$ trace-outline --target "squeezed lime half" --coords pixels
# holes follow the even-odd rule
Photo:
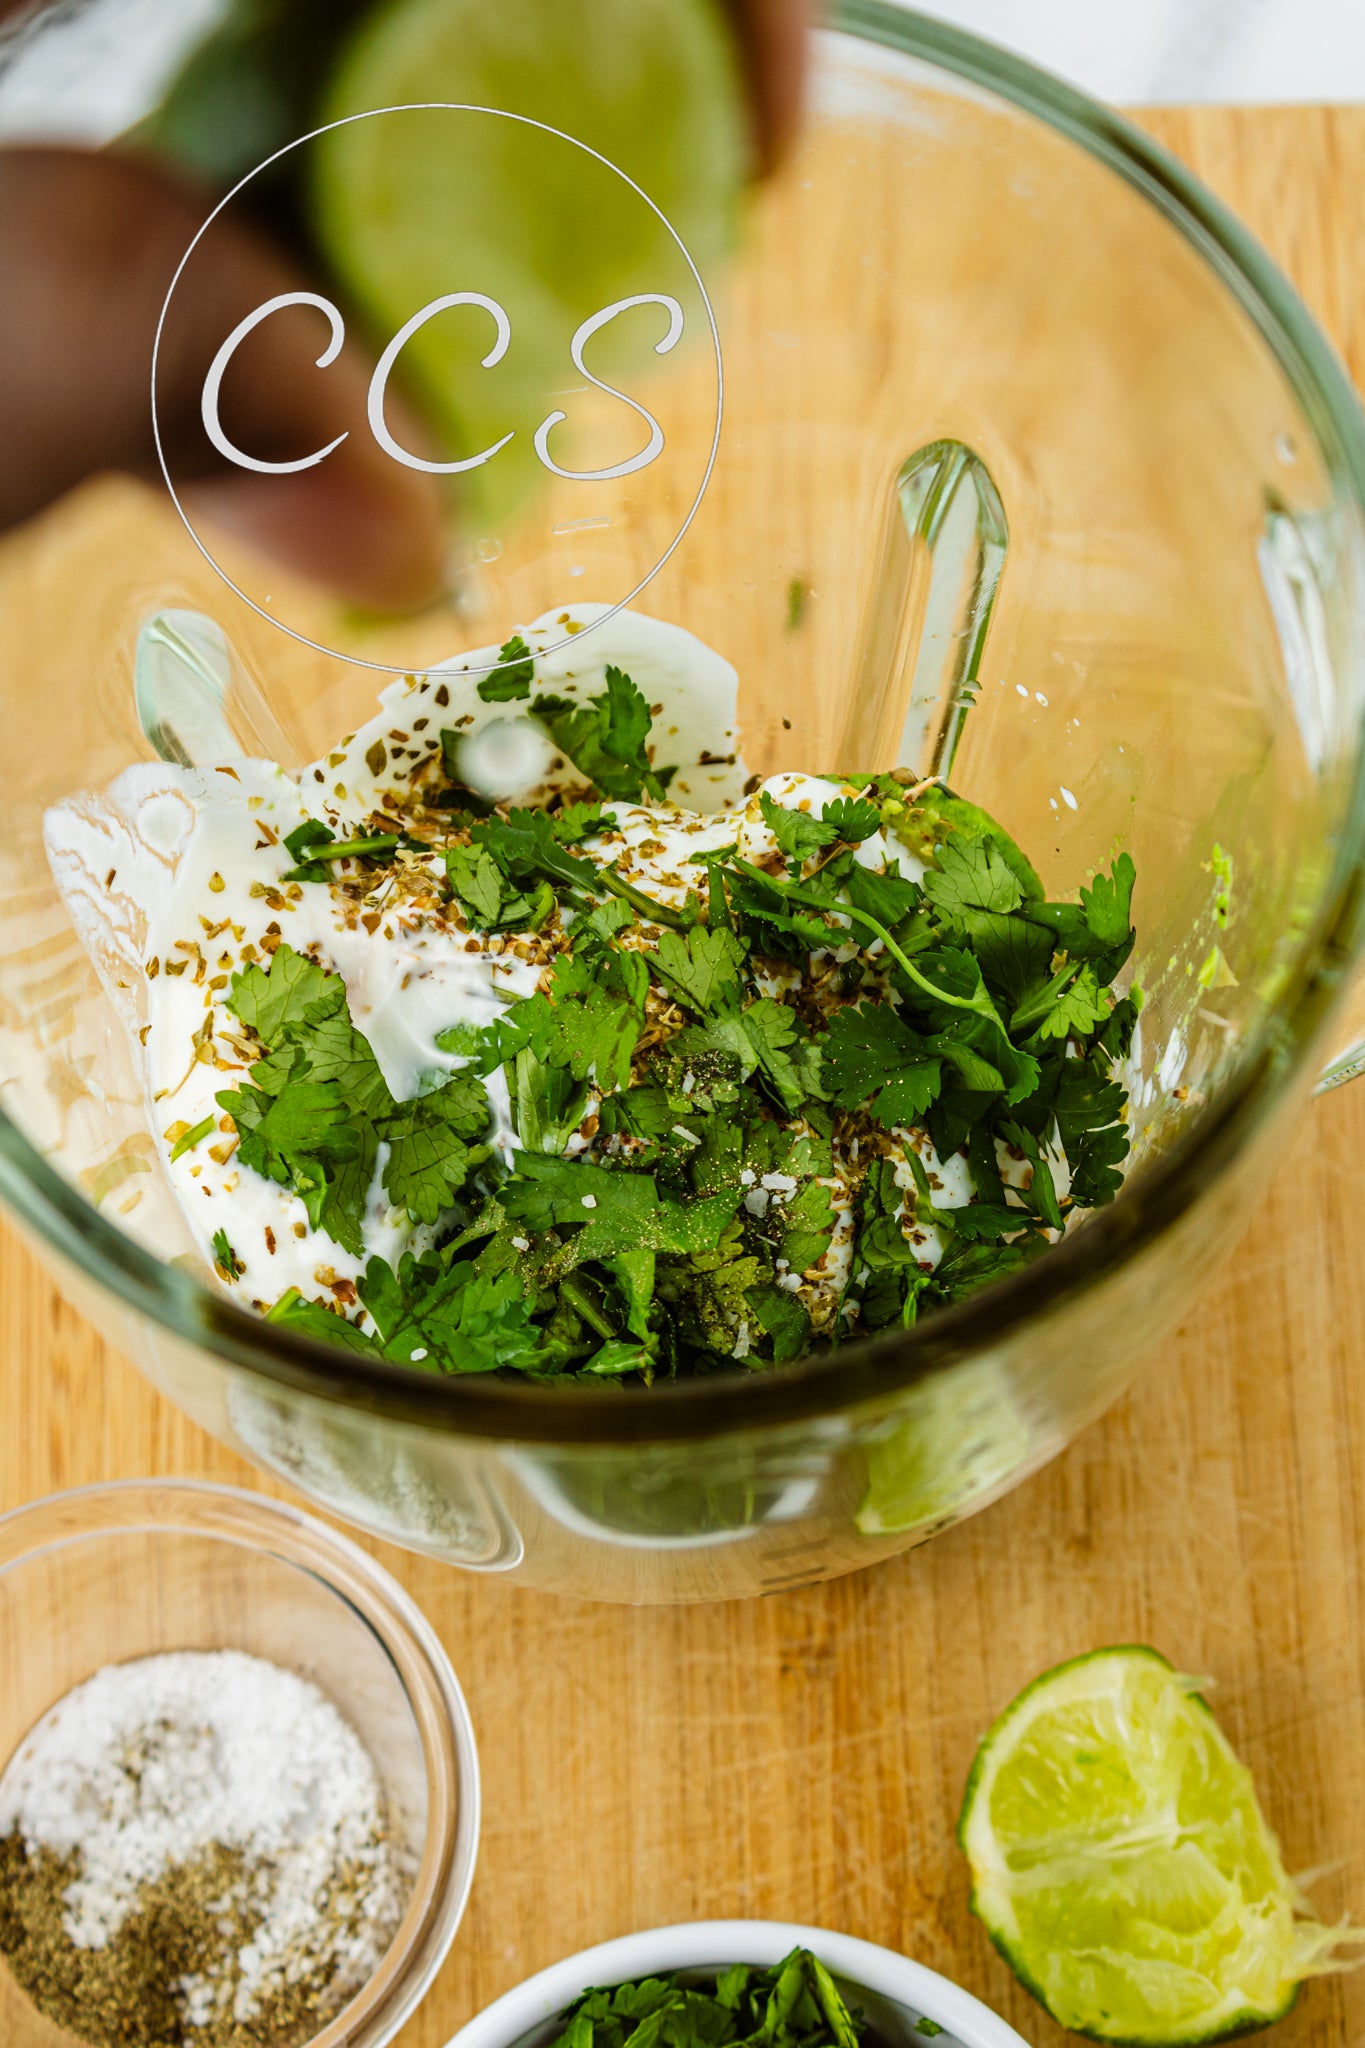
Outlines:
[[[1044,1674],[1020,1695],[985,1735],[969,1777],[958,1833],[972,1869],[974,1909],[1015,1973],[1060,2024],[1092,2038],[1135,2048],[1214,2042],[1264,2026],[1288,2013],[1305,1978],[1349,1967],[1342,1953],[1363,1931],[1320,1924],[1284,1868],[1278,1843],[1261,1812],[1251,1775],[1236,1756],[1195,1685],[1149,1647],[1098,1650]]]

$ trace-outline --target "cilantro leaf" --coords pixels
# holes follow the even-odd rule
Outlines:
[[[355,1027],[343,1000],[340,1006],[323,1014],[313,1024],[290,1031],[290,1039],[302,1055],[303,1071],[310,1081],[335,1081],[352,1110],[368,1116],[381,1114],[393,1107],[393,1098],[368,1042]],[[261,1064],[252,1070],[252,1080],[260,1086]]]
[[[377,1120],[377,1132],[391,1148],[383,1173],[383,1185],[395,1206],[405,1208],[415,1222],[433,1224],[466,1182],[472,1169],[488,1156],[487,1148],[470,1145],[486,1130],[490,1114],[486,1091],[474,1075],[462,1069],[436,1090],[396,1106]]]
[[[1038,1036],[1043,1039],[1085,1038],[1106,1021],[1109,1012],[1107,1003],[1099,991],[1095,969],[1087,964],[1082,967],[1068,987],[1060,992],[1051,1010],[1038,1027]]]
[[[713,1249],[738,1204],[738,1189],[686,1204],[660,1198],[653,1175],[603,1167],[590,1162],[517,1153],[514,1174],[503,1186],[499,1197],[508,1218],[523,1222],[532,1233],[577,1227],[570,1248],[574,1262],[611,1257],[639,1249],[696,1253]]]
[[[225,1229],[220,1229],[213,1234],[212,1245],[215,1263],[229,1280],[240,1277],[245,1272],[245,1265],[238,1257],[230,1243]]]
[[[544,1065],[567,1069],[576,1081],[595,1080],[604,1094],[627,1086],[642,1027],[641,1011],[647,981],[635,981],[628,963],[634,956],[608,954],[600,964],[574,955],[560,958],[548,989],[522,1001],[488,1028],[477,1068],[482,1075],[517,1057],[525,1047]]]
[[[641,1033],[641,1021],[634,1007],[605,988],[589,986],[576,996],[559,996],[562,976],[555,975],[555,993],[546,999],[546,1010],[535,1044],[548,1064],[566,1067],[577,1080],[593,1079],[605,1094],[629,1085],[632,1058]]]
[[[444,855],[447,878],[453,891],[466,911],[475,929],[491,930],[499,922],[503,900],[503,882],[499,868],[486,847],[454,844],[447,847]]]
[[[891,862],[881,874],[855,862],[849,870],[845,885],[852,906],[869,914],[886,926],[896,926],[915,911],[923,900],[921,885],[900,876],[897,862]]]
[[[1087,1132],[1067,1148],[1071,1174],[1070,1199],[1078,1206],[1101,1206],[1112,1200],[1122,1185],[1122,1167],[1128,1155],[1130,1142],[1126,1126],[1115,1124],[1099,1130]]]
[[[1136,876],[1135,863],[1126,851],[1112,865],[1110,876],[1095,875],[1089,888],[1082,886],[1079,893],[1087,927],[1096,944],[1107,951],[1123,946],[1132,939],[1131,918],[1131,898]]]
[[[345,987],[339,976],[329,974],[284,942],[277,948],[268,971],[255,961],[233,976],[226,1003],[240,1021],[255,1031],[268,1050],[274,1050],[288,1030],[305,1027],[345,1004]]]
[[[440,1050],[459,1057],[474,1058],[483,1050],[486,1040],[486,1030],[483,1026],[465,1022],[460,1022],[444,1028],[435,1035],[435,1044]]]
[[[1046,980],[1054,943],[1049,931],[1019,915],[978,912],[965,914],[962,923],[987,983],[1014,1009],[1027,994]]]
[[[484,701],[498,703],[521,700],[529,696],[534,673],[534,661],[528,646],[520,635],[515,635],[499,648],[500,664],[476,682],[477,695]]]
[[[1119,1169],[1127,1156],[1130,1142],[1127,1127],[1120,1121],[1127,1099],[1123,1085],[1110,1079],[1085,1060],[1066,1060],[1062,1065],[1055,1098],[1056,1126],[1071,1169],[1071,1200],[1079,1206],[1099,1206],[1111,1200],[1122,1184]]]
[[[823,1050],[823,1074],[832,1102],[851,1110],[868,1101],[875,1118],[888,1127],[913,1123],[924,1114],[938,1095],[941,1084],[941,1063],[928,1049],[922,1036],[911,1029],[889,1003],[843,1007],[832,1018]]]
[[[781,1251],[793,1272],[802,1273],[815,1266],[828,1249],[834,1228],[834,1213],[830,1190],[817,1179],[808,1180],[777,1214],[782,1226]]]
[[[292,1069],[274,1095],[250,1083],[217,1095],[218,1104],[233,1117],[239,1136],[238,1157],[242,1165],[296,1192],[304,1202],[311,1223],[358,1257],[363,1251],[361,1224],[376,1149],[371,1126],[357,1121],[337,1081],[316,1082],[299,1078]],[[302,1057],[295,1054],[295,1069],[304,1068]]]
[[[759,1071],[781,1106],[791,1115],[798,1114],[811,1098],[822,1100],[824,1091],[820,1075],[821,1050],[818,1042],[805,1036],[793,1011],[778,999],[763,997],[737,1012],[721,1010],[711,1016],[705,1027],[694,1027],[680,1034],[675,1043],[681,1053],[726,1053],[738,1060],[744,1079]]]
[[[485,849],[508,880],[520,887],[543,876],[558,884],[595,890],[598,871],[591,862],[569,854],[556,839],[549,816],[543,811],[515,807],[505,820],[497,815],[470,827],[473,845]]]
[[[880,806],[864,798],[851,799],[840,797],[825,803],[822,813],[822,822],[835,827],[837,838],[848,844],[859,844],[879,831],[881,824]]]
[[[945,1306],[974,1294],[987,1285],[1026,1264],[1030,1256],[1030,1245],[1023,1243],[971,1243],[962,1237],[950,1241],[925,1290],[932,1303]]]
[[[774,1362],[781,1365],[799,1358],[810,1344],[811,1324],[807,1310],[794,1294],[773,1284],[759,1284],[746,1290],[746,1300],[757,1322],[771,1342]]]
[[[221,1091],[215,1099],[234,1118],[239,1134],[238,1155],[242,1164],[282,1185],[289,1185],[297,1162],[313,1161],[332,1166],[357,1155],[360,1141],[352,1127],[349,1107],[337,1082],[291,1081],[274,1097],[248,1083],[238,1090]]]
[[[645,747],[652,723],[649,705],[630,677],[617,667],[608,665],[605,671],[606,691],[582,703],[545,692],[532,705],[532,715],[545,726],[556,746],[604,796],[636,803],[646,796],[661,802],[672,770],[655,771]]]
[[[643,750],[652,722],[648,703],[629,675],[616,666],[608,665],[605,669],[606,693],[602,743],[608,754],[623,763],[639,763],[642,777],[646,774]]]
[[[308,819],[284,836],[283,844],[296,864],[304,862],[309,850],[332,844],[336,835],[324,822],[314,819]]]
[[[825,847],[834,843],[840,837],[837,825],[816,820],[808,811],[780,807],[766,789],[760,793],[760,810],[763,821],[772,833],[780,851],[796,869],[815,856]]]
[[[1109,1004],[1100,993],[1094,966],[1065,964],[1048,982],[1032,991],[1016,1009],[1009,1021],[1014,1033],[1033,1033],[1040,1040],[1088,1037],[1109,1015]]]
[[[1018,882],[1025,904],[1042,899],[1044,893],[1040,877],[1015,841],[987,811],[942,785],[934,785],[922,791],[910,812],[895,821],[897,831],[923,859],[930,860],[945,840],[962,844],[989,839]],[[929,827],[928,831],[914,829],[917,825]]]
[[[375,1357],[379,1355],[378,1347],[368,1335],[346,1320],[344,1316],[302,1296],[297,1289],[292,1287],[275,1302],[265,1317],[265,1321],[320,1341]]]
[[[376,1323],[384,1357],[422,1369],[458,1374],[533,1367],[539,1338],[520,1282],[514,1271],[490,1276],[465,1261],[443,1270],[439,1259],[416,1260],[406,1256],[396,1277],[383,1259],[371,1258],[359,1287],[360,1298]]]
[[[954,835],[939,849],[936,866],[925,873],[923,891],[940,914],[951,921],[959,919],[965,912],[1008,913],[1018,908],[1023,898],[1019,881],[990,837],[970,841]]]
[[[597,802],[570,804],[549,818],[550,829],[554,838],[562,844],[572,844],[611,828],[612,820]]]
[[[690,1007],[701,1011],[737,1005],[740,992],[739,972],[748,949],[733,931],[723,927],[713,930],[697,925],[683,937],[668,929],[661,931],[654,963],[657,970]]]

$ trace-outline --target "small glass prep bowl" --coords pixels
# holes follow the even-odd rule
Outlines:
[[[88,1487],[49,1496],[0,1519],[0,1755],[5,1762],[52,1704],[104,1665],[169,1651],[236,1649],[274,1662],[316,1683],[359,1734],[380,1774],[392,1825],[412,1850],[417,1870],[404,1918],[376,1974],[309,2044],[309,2048],[385,2048],[418,2004],[449,1950],[467,1900],[476,1856],[480,1800],[478,1762],[468,1710],[449,1661],[428,1623],[397,1583],[355,1545],[298,1510],[240,1490],[190,1482],[146,1480]],[[0,2038],[8,2048],[80,2048],[76,2038],[41,2015],[0,1965]]]

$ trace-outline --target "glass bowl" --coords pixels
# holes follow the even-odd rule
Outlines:
[[[1242,1222],[1322,1064],[1361,950],[1365,871],[1365,421],[1340,364],[1291,288],[1245,231],[1177,163],[1116,115],[997,49],[881,0],[845,0],[815,42],[809,116],[792,157],[756,190],[734,252],[709,277],[726,370],[720,449],[700,509],[637,604],[687,627],[736,664],[746,758],[757,772],[845,763],[946,772],[1034,854],[1049,890],[1068,892],[1126,847],[1138,865],[1136,974],[1146,991],[1131,1173],[1119,1197],[1039,1261],[915,1328],[783,1368],[632,1389],[545,1387],[384,1367],[260,1323],[217,1293],[165,1186],[124,1034],[58,899],[41,843],[44,808],[200,733],[296,766],[357,726],[380,680],[364,661],[419,667],[479,638],[457,610],[383,628],[315,597],[314,647],[280,632],[202,556],[161,488],[115,478],[89,483],[0,544],[0,610],[11,682],[0,705],[0,1076],[0,1194],[85,1313],[201,1424],[342,1517],[459,1565],[593,1598],[661,1602],[751,1595],[851,1571],[923,1540],[1018,1483],[1110,1404],[1189,1304]],[[625,480],[600,528],[572,522],[585,600],[633,587],[679,522],[662,464]],[[149,708],[151,621],[209,620],[207,696]],[[58,84],[84,16],[56,9],[62,43],[26,17],[24,92],[0,93],[0,140]],[[714,420],[682,347],[654,372],[652,406],[705,451]],[[499,602],[524,621],[563,597],[563,557],[507,548]],[[79,92],[48,128],[70,134]]]
[[[888,2048],[917,2048],[931,2032],[948,2048],[1025,2048],[1021,2035],[967,1991],[926,1966],[886,1948],[843,1933],[798,1924],[769,1921],[725,1920],[682,1924],[637,1932],[606,1942],[559,1961],[513,1988],[476,2015],[454,2036],[447,2048],[548,2048],[558,2034],[557,2018],[586,1988],[609,1987],[675,1971],[708,1974],[737,1963],[769,1968],[799,1946],[813,1952],[829,1969],[848,1998],[868,2016],[876,2039]]]
[[[193,1482],[138,1480],[71,1490],[36,1501],[0,1519],[0,1752],[5,1761],[53,1703],[105,1665],[168,1651],[234,1649],[269,1660],[316,1683],[359,1735],[379,1772],[391,1818],[412,1853],[416,1877],[402,1922],[376,1974],[309,2044],[309,2048],[384,2048],[417,2006],[449,1950],[468,1898],[479,1834],[480,1775],[469,1713],[448,1659],[425,1618],[394,1580],[351,1542],[297,1509],[243,1491]],[[10,2048],[81,2048],[77,2039],[37,2012],[0,1962],[0,2036]]]

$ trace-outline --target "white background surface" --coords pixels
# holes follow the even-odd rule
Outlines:
[[[1014,49],[1104,99],[1130,103],[1214,101],[1340,101],[1365,98],[1365,0],[917,0],[921,9]]]
[[[921,9],[1016,50],[1102,98],[1121,103],[1323,101],[1365,99],[1365,0],[916,0]],[[206,23],[222,14],[224,0],[88,0],[66,31],[48,32],[0,77],[0,139],[106,141],[135,119]]]

